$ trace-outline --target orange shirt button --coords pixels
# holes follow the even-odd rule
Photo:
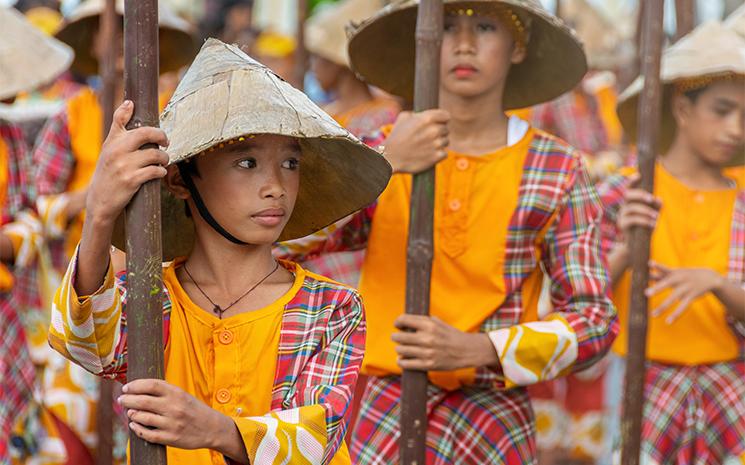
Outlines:
[[[703,203],[705,201],[705,197],[702,193],[698,193],[694,195],[694,202],[698,203],[699,204]]]
[[[461,171],[464,171],[468,169],[470,164],[468,160],[464,158],[461,158],[457,160],[456,165],[457,169]]]
[[[456,211],[460,210],[462,205],[461,204],[460,200],[456,199],[454,199],[449,202],[449,207],[451,211]]]
[[[233,334],[231,331],[227,330],[222,330],[219,335],[219,342],[225,345],[231,344],[234,338]]]
[[[226,389],[219,389],[216,393],[216,398],[219,403],[224,404],[230,401],[231,397],[232,397],[230,391]]]

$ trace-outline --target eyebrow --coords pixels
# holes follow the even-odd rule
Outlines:
[[[737,107],[739,103],[733,100],[732,100],[725,97],[717,97],[714,102],[717,105],[721,105],[729,107]]]
[[[261,148],[262,144],[253,139],[247,139],[239,143],[227,145],[224,153],[232,155],[238,155],[252,149],[257,149]],[[294,151],[298,153],[303,152],[299,142],[295,141],[294,142],[285,144],[280,148]]]

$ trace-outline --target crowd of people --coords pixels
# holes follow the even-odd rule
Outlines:
[[[618,464],[629,323],[633,229],[652,229],[641,457],[643,464],[731,465],[745,462],[745,4],[720,21],[705,21],[677,39],[665,38],[660,77],[662,101],[652,193],[640,188],[636,149],[644,79],[639,75],[639,44],[616,22],[585,0],[564,0],[555,14],[535,0],[445,0],[437,109],[413,113],[417,0],[339,0],[312,8],[302,39],[254,27],[251,0],[210,1],[202,22],[159,3],[160,128],[126,129],[136,104],[124,96],[123,1],[116,2],[118,25],[109,37],[98,27],[105,0],[84,0],[64,18],[54,0],[22,0],[14,7],[0,7],[0,361],[0,465],[92,465],[98,453],[101,405],[112,406],[113,463],[126,464],[129,434],[166,447],[169,464],[340,464],[385,465],[398,463],[403,369],[428,372],[426,449],[427,465],[514,464]],[[165,379],[128,379],[127,352],[128,334],[127,275],[121,215],[141,184],[155,180],[162,182],[163,283],[151,292],[162,297]],[[413,175],[435,170],[430,316],[406,315],[408,239]],[[101,397],[101,378],[117,380],[112,398]],[[101,63],[115,63],[114,81],[102,82]],[[104,85],[114,89],[115,108],[104,108]]]

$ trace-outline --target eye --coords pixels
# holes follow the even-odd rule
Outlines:
[[[729,114],[730,110],[730,108],[720,106],[716,106],[715,108],[714,106],[714,111],[717,115],[721,117],[725,117]]]
[[[237,164],[239,167],[247,169],[252,169],[256,167],[257,163],[255,158],[247,158],[239,161]]]
[[[300,165],[300,161],[296,158],[289,158],[282,163],[282,168],[293,170],[297,170],[298,169]]]
[[[455,26],[454,21],[450,20],[445,20],[443,28],[444,32],[452,32],[455,30]]]
[[[478,32],[492,32],[496,31],[496,27],[493,23],[487,22],[479,22],[476,27]]]

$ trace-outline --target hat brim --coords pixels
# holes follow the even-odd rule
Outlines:
[[[530,18],[530,35],[525,59],[520,63],[512,65],[508,75],[504,95],[504,109],[511,109],[527,107],[553,99],[575,87],[586,73],[587,64],[582,45],[571,30],[560,20],[539,7],[517,0],[477,0],[473,1],[445,1],[445,5],[476,9],[508,7],[523,19]],[[368,83],[413,102],[416,46],[415,34],[418,2],[411,0],[389,6],[350,31],[349,55],[352,69]]]
[[[336,138],[299,138],[302,151],[299,191],[295,207],[288,223],[280,236],[278,241],[284,241],[301,238],[320,230],[374,202],[386,187],[391,174],[391,167],[382,155],[370,148],[354,140],[340,137]],[[161,220],[163,252],[163,261],[190,254],[195,242],[195,232],[193,220],[187,217],[184,202],[174,197],[164,186],[161,190]],[[115,229],[113,244],[124,251],[125,235],[124,219],[120,218]],[[223,225],[233,234],[240,237],[240,231],[235,231],[228,225]]]
[[[76,18],[63,24],[55,36],[70,46],[75,50],[75,57],[70,68],[78,74],[84,76],[91,76],[99,74],[99,64],[92,52],[95,31],[97,31],[100,15],[95,14]],[[165,25],[159,25],[159,70],[161,74],[179,69],[189,64],[196,54],[197,48],[195,41],[191,34],[186,30]],[[122,22],[123,17],[118,15]]]

